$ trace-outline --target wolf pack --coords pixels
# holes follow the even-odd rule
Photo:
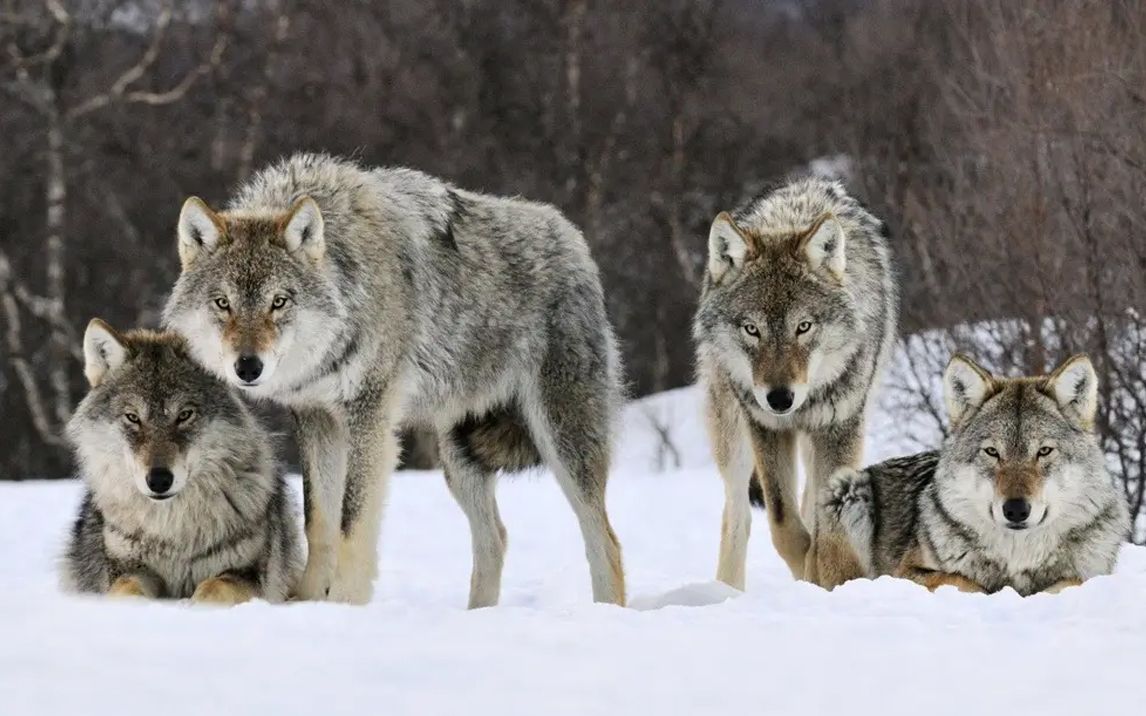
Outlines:
[[[176,230],[181,272],[163,312],[163,330],[120,330],[93,318],[82,339],[88,390],[67,427],[86,489],[62,562],[64,587],[79,592],[220,604],[322,600],[361,604],[370,601],[377,573],[379,531],[390,475],[399,463],[399,431],[417,427],[436,435],[446,484],[468,521],[473,542],[469,607],[497,605],[508,540],[494,489],[499,475],[542,465],[554,475],[579,522],[596,602],[626,604],[622,551],[606,510],[606,489],[623,394],[622,369],[596,266],[581,231],[550,205],[471,192],[411,169],[373,168],[328,155],[298,154],[258,172],[218,211],[193,196],[183,204]],[[762,505],[774,547],[795,578],[831,589],[850,580],[892,575],[934,590],[1054,592],[1111,572],[1131,525],[1125,500],[1109,472],[1095,429],[1098,379],[1087,356],[1073,356],[1045,376],[998,377],[965,355],[953,355],[942,378],[949,433],[936,450],[863,467],[865,416],[896,339],[899,295],[885,224],[833,180],[797,177],[714,219],[708,236],[706,272],[693,325],[698,378],[713,455],[725,489],[716,577],[743,591],[754,503]],[[251,410],[252,401],[282,406],[293,418],[303,485],[301,521],[270,435]],[[799,495],[798,454],[806,477]]]

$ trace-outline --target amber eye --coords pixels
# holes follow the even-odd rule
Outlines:
[[[229,300],[224,297],[220,297],[213,300],[216,307],[223,311],[229,310],[230,306]]]
[[[997,449],[993,447],[987,447],[983,449],[986,454],[996,459],[1000,457],[999,453]]]
[[[796,335],[801,335],[808,332],[812,327],[812,323],[809,321],[801,321],[798,325],[796,331]]]
[[[138,415],[132,412],[128,412],[124,414],[124,418],[130,423],[136,425],[140,424],[140,419]]]
[[[185,423],[191,419],[195,415],[194,409],[190,408],[186,408],[177,415],[176,422],[177,424],[181,424]]]
[[[1038,450],[1037,455],[1040,457],[1045,457],[1049,455],[1053,452],[1054,448],[1050,446],[1043,446]]]
[[[752,323],[748,322],[743,324],[742,328],[746,334],[752,337],[759,337],[759,331],[756,325]]]
[[[277,310],[281,309],[286,306],[288,302],[288,297],[279,295],[275,297],[272,302],[271,306],[272,310]]]

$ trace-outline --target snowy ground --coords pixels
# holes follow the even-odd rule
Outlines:
[[[754,532],[746,595],[713,583],[723,489],[708,459],[692,390],[667,394],[630,408],[609,496],[611,515],[624,548],[633,608],[591,605],[587,571],[575,522],[556,485],[545,474],[503,480],[499,494],[510,541],[501,608],[465,611],[469,569],[468,529],[438,473],[404,473],[394,481],[383,532],[381,581],[371,606],[249,604],[228,610],[197,609],[181,604],[128,604],[65,596],[57,591],[53,564],[79,495],[76,483],[0,484],[0,714],[203,714],[207,713],[420,714],[817,714],[1116,713],[1141,708],[1141,658],[1146,652],[1146,549],[1126,547],[1117,573],[1056,596],[967,595],[944,589],[933,595],[913,585],[888,579],[847,584],[832,594],[791,580],[771,549],[762,518]],[[649,413],[673,418],[682,468],[657,474]],[[877,414],[867,452],[873,460],[895,451]]]

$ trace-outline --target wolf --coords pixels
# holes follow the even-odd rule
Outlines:
[[[63,560],[63,586],[77,592],[235,604],[257,597],[277,603],[287,599],[301,571],[300,531],[290,493],[276,472],[269,439],[236,393],[193,361],[185,341],[176,334],[142,330],[120,333],[96,318],[87,327],[84,338],[85,373],[91,387],[67,425],[67,433],[74,446],[86,488]]]
[[[820,504],[819,550],[824,559],[816,581],[829,589],[851,578],[891,575],[910,579],[932,590],[947,584],[964,591],[992,593],[1009,586],[1022,595],[1057,591],[1113,570],[1121,542],[1128,538],[1130,525],[1126,501],[1110,476],[1094,428],[1097,379],[1091,363],[1084,355],[1073,356],[1046,377],[997,378],[970,359],[956,354],[945,371],[944,391],[951,431],[941,450],[890,460],[859,472],[844,468],[833,476]]]
[[[327,155],[300,154],[265,169],[241,188],[226,210],[216,212],[194,196],[185,202],[177,226],[182,271],[165,308],[165,325],[185,335],[199,361],[249,396],[287,406],[295,417],[302,464],[308,559],[299,590],[301,597],[361,603],[370,600],[377,568],[377,542],[385,490],[398,455],[396,428],[425,427],[438,435],[447,486],[470,522],[473,553],[469,606],[497,604],[507,539],[495,497],[496,474],[545,463],[551,468],[580,522],[595,601],[625,603],[621,549],[606,512],[605,494],[613,433],[621,400],[620,361],[605,309],[598,271],[582,234],[553,206],[469,192],[412,169],[370,168]]]
[[[890,354],[897,326],[897,289],[885,226],[837,183],[814,177],[791,181],[714,220],[709,233],[707,267],[694,324],[699,384],[704,392],[706,423],[716,462],[726,487],[717,578],[738,589],[744,589],[746,552],[751,520],[749,494],[753,474],[760,481],[774,545],[796,579],[805,577],[806,562],[815,560],[811,534],[816,492],[840,466],[860,466],[865,412],[872,388]],[[801,515],[795,499],[797,436],[803,436],[807,479]]]

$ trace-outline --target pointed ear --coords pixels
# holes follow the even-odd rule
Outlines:
[[[192,196],[185,201],[181,211],[178,224],[179,253],[183,269],[188,268],[201,253],[213,251],[219,244],[223,236],[225,225],[221,218],[214,212],[200,198]]]
[[[966,356],[956,354],[951,358],[944,375],[944,396],[950,422],[952,426],[956,426],[972,411],[985,401],[994,384],[994,377],[985,369]]]
[[[846,237],[840,224],[831,214],[825,214],[819,218],[809,227],[800,243],[800,247],[810,267],[815,270],[825,267],[838,278],[843,279],[845,266],[845,249]]]
[[[1052,395],[1066,415],[1088,431],[1093,428],[1097,407],[1097,377],[1091,361],[1086,355],[1079,354],[1068,359],[1057,368],[1047,379]]]
[[[324,232],[324,222],[319,208],[315,201],[309,197],[304,196],[295,203],[283,225],[282,238],[288,252],[293,253],[301,250],[312,260],[321,259],[325,251]]]
[[[83,347],[85,362],[84,374],[92,387],[97,386],[108,372],[123,364],[127,357],[127,348],[122,336],[101,319],[96,318],[91,320],[84,334]]]
[[[708,270],[714,282],[718,283],[729,269],[740,268],[755,255],[755,251],[752,242],[736,225],[729,212],[722,212],[716,216],[710,229],[708,245]]]

